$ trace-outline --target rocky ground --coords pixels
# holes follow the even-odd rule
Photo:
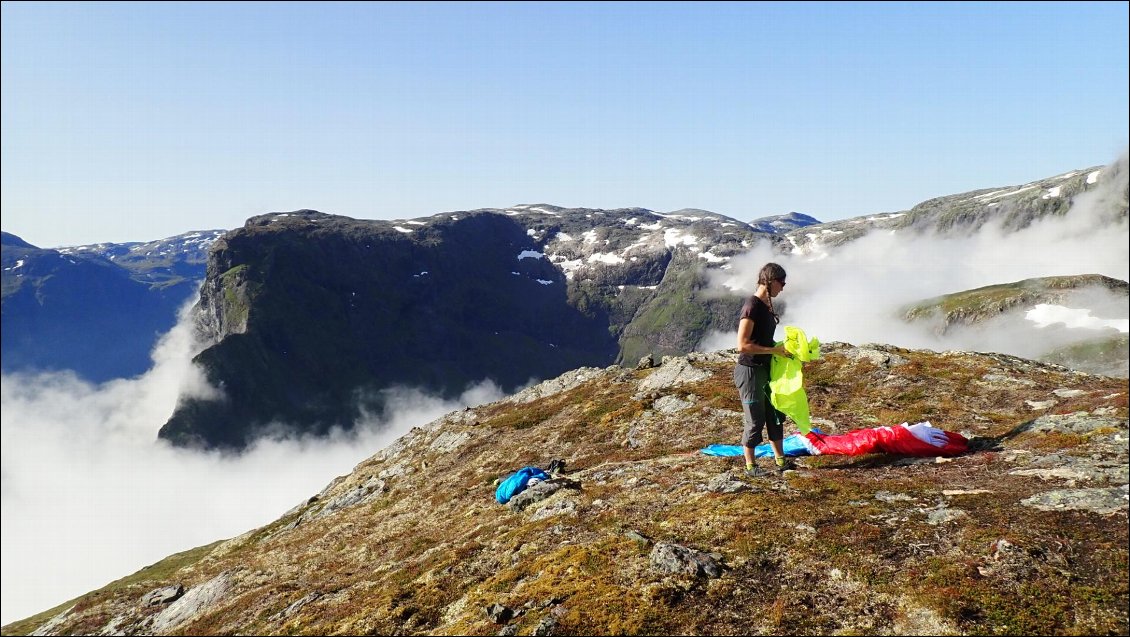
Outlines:
[[[1127,486],[1128,482],[1127,380],[1096,376],[1003,355],[907,350],[887,346],[832,343],[804,372],[815,424],[827,433],[925,420],[971,439],[971,453],[948,459],[871,456],[804,458],[801,469],[766,478],[746,479],[737,460],[706,456],[697,451],[712,443],[736,444],[742,425],[731,377],[733,352],[665,359],[658,368],[579,369],[498,402],[457,412],[409,433],[270,524],[227,541],[178,554],[57,608],[4,627],[3,634],[636,634],[1126,634],[1128,630]],[[565,469],[502,506],[493,500],[496,482],[526,464],[546,468],[554,458],[566,461]]]

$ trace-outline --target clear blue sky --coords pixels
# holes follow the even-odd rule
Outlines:
[[[4,3],[2,11],[2,228],[42,247],[109,241],[153,240],[193,229],[232,228],[263,212],[309,208],[360,218],[406,218],[448,211],[539,202],[589,207],[703,208],[745,220],[797,210],[824,220],[905,209],[931,197],[1030,181],[1112,161],[1128,147],[1128,3],[418,3]]]

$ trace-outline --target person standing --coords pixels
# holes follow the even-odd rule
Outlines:
[[[744,426],[742,444],[746,466],[745,473],[753,478],[767,475],[767,471],[756,466],[754,448],[762,442],[764,432],[768,437],[774,456],[776,468],[781,472],[796,468],[795,462],[783,455],[783,416],[770,403],[769,375],[771,355],[790,356],[784,346],[775,346],[774,332],[780,318],[774,308],[773,299],[779,295],[786,283],[786,271],[777,263],[767,263],[759,270],[757,291],[743,304],[738,323],[738,359],[734,372],[734,381],[741,399]]]

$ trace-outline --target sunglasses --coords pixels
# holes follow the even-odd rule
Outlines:
[[[778,283],[780,284],[782,288],[786,285],[786,281],[783,279],[777,279]]]

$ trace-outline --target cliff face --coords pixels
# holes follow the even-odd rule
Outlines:
[[[456,395],[471,384],[488,378],[507,390],[578,367],[691,349],[710,327],[730,326],[738,302],[695,303],[696,291],[705,284],[700,269],[752,245],[759,234],[721,216],[709,220],[663,217],[643,210],[595,211],[540,207],[536,210],[477,211],[404,222],[361,221],[309,211],[259,216],[216,242],[197,310],[197,323],[209,346],[195,359],[225,396],[223,400],[185,399],[159,435],[179,445],[238,448],[268,430],[321,434],[333,427],[349,428],[363,411],[380,411],[384,397],[379,390],[396,385],[420,387],[447,396]],[[695,245],[700,240],[712,250],[706,259]]]
[[[452,413],[406,435],[265,526],[227,541],[186,551],[28,620],[4,627],[4,634],[154,634],[1059,634],[1126,634],[1128,629],[1127,380],[1080,373],[1010,356],[829,343],[821,359],[804,366],[814,424],[826,433],[925,420],[970,439],[970,453],[945,460],[880,455],[803,458],[800,470],[766,478],[745,478],[736,460],[704,456],[698,450],[711,443],[737,443],[742,423],[731,378],[734,352],[668,358],[657,369],[581,368],[492,404]],[[493,498],[497,481],[526,464],[547,468],[553,458],[567,461],[564,472],[501,506]]]

